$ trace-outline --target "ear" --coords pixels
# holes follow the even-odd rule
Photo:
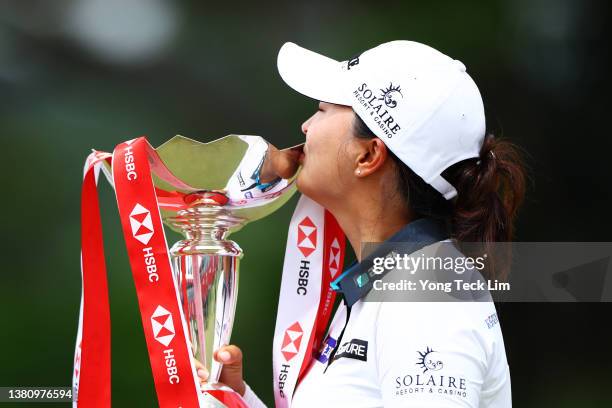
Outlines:
[[[375,138],[363,140],[361,144],[361,149],[355,161],[355,174],[359,177],[364,177],[375,172],[380,168],[381,168],[387,159],[388,155],[387,147],[381,139],[377,137],[373,137]]]

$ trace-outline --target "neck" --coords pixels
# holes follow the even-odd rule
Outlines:
[[[362,258],[362,244],[369,242],[384,242],[413,219],[411,214],[404,204],[382,199],[383,195],[379,194],[369,195],[354,194],[354,196],[344,201],[345,207],[329,209],[338,221],[353,249],[359,262]]]

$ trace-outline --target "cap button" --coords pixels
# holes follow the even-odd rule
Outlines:
[[[460,61],[455,59],[453,62],[459,71],[460,70],[462,72],[466,72],[466,68],[464,64]]]

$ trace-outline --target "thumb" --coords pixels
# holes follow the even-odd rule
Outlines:
[[[213,356],[215,360],[223,364],[219,380],[237,392],[241,395],[244,395],[245,389],[245,385],[243,379],[242,351],[236,345],[228,345],[220,348],[215,352]]]
[[[275,178],[279,177],[283,179],[289,179],[297,172],[299,165],[299,158],[303,149],[303,145],[296,146],[291,148],[280,150],[273,145],[269,144],[267,155],[261,170],[260,177],[260,181],[264,183],[273,181]]]

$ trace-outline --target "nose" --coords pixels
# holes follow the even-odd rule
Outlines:
[[[301,130],[306,137],[308,129],[311,119],[307,119],[301,126]]]

